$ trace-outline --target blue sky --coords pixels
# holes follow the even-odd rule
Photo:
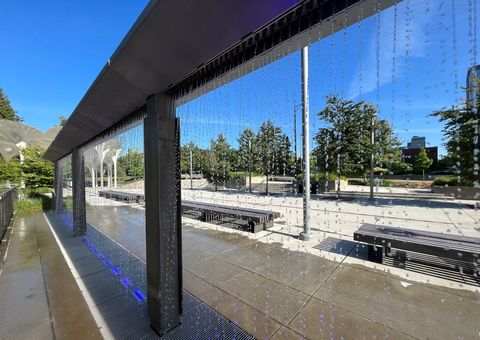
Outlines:
[[[54,0],[41,1],[21,0],[0,0],[0,29],[2,40],[0,54],[0,85],[5,91],[14,107],[26,123],[44,131],[57,123],[60,115],[69,116],[115,49],[133,24],[147,3],[147,0],[88,0],[76,1]]]
[[[368,100],[379,107],[380,117],[390,119],[402,141],[407,141],[414,135],[426,136],[430,145],[441,145],[441,125],[428,115],[433,111],[454,104],[463,94],[461,88],[465,86],[466,69],[477,62],[477,44],[473,38],[474,26],[478,26],[472,5],[476,1],[470,0],[438,1],[406,0],[393,7],[320,41],[314,42],[310,47],[310,90],[312,135],[324,123],[315,115],[323,108],[325,95],[336,93],[353,100]],[[0,4],[0,29],[3,33],[0,57],[0,87],[4,88],[12,103],[26,123],[43,130],[58,123],[58,116],[70,114],[148,1],[50,1],[42,2],[2,0]],[[234,146],[238,135],[247,126],[256,130],[261,122],[270,118],[293,139],[293,106],[300,104],[300,52],[294,53],[178,108],[178,114],[182,118],[183,142],[194,140],[204,147],[222,131]],[[300,141],[300,113],[299,109],[297,134]]]
[[[366,100],[378,106],[380,118],[386,118],[392,123],[398,136],[405,144],[414,135],[426,136],[428,146],[439,146],[440,154],[446,154],[442,142],[442,125],[434,118],[430,117],[430,113],[455,104],[463,95],[468,67],[475,64],[478,57],[476,44],[473,40],[473,28],[477,26],[475,12],[468,0],[440,1],[409,0],[401,2],[397,5],[333,35],[311,44],[310,49],[310,106],[312,134],[324,124],[316,115],[324,106],[325,95],[333,93],[352,100]],[[221,132],[227,135],[232,144],[236,146],[236,136],[246,127],[257,129],[261,122],[270,118],[293,139],[293,107],[301,102],[300,53],[296,52],[181,107],[178,111],[183,121],[184,141],[194,140],[204,147]],[[297,140],[301,139],[300,110],[297,119]]]

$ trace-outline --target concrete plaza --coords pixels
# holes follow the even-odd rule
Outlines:
[[[478,212],[456,202],[378,198],[374,203],[360,197],[352,201],[318,200],[312,201],[313,239],[308,242],[299,241],[296,237],[301,229],[301,197],[252,195],[235,192],[216,192],[197,190],[183,190],[183,199],[244,206],[281,212],[283,216],[273,228],[256,234],[250,234],[219,225],[214,225],[184,218],[183,243],[184,288],[205,303],[258,338],[347,338],[351,339],[392,338],[474,338],[480,336],[478,317],[480,310],[480,292],[474,286],[368,262],[361,256],[362,248],[351,241],[354,229],[366,222],[472,236],[478,235]],[[144,214],[142,209],[125,206],[91,206],[87,213],[88,221],[141,258],[145,258]],[[331,252],[315,247],[330,237],[351,242],[346,251]]]

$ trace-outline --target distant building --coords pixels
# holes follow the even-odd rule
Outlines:
[[[407,146],[401,149],[402,153],[402,159],[404,163],[414,164],[419,153],[422,148],[425,148],[428,157],[433,160],[433,164],[436,164],[438,160],[438,147],[426,147],[426,138],[419,136],[413,136],[410,142],[407,143]]]
[[[411,141],[407,143],[407,149],[425,148],[426,146],[426,137],[414,136],[411,138]]]
[[[477,99],[478,97],[479,99],[480,92],[480,88],[478,82],[480,79],[480,65],[476,65],[469,68],[467,72],[466,86],[467,88],[467,101],[470,103],[476,103]]]

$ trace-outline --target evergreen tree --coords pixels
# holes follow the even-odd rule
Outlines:
[[[37,144],[32,144],[21,151],[24,157],[24,162],[21,166],[26,187],[30,188],[43,187],[49,187],[53,186],[54,170],[53,163],[44,159],[43,156],[46,150]]]
[[[0,119],[4,119],[8,120],[19,121],[21,120],[17,113],[12,107],[8,98],[4,92],[2,88],[0,88]]]
[[[228,179],[232,166],[233,151],[223,134],[219,134],[217,140],[211,140],[211,145],[208,154],[207,161],[206,174],[207,180],[215,185],[215,190],[218,190],[218,184],[224,184]]]
[[[13,158],[8,162],[3,159],[3,157],[0,157],[0,184],[4,184],[7,183],[19,185],[22,179],[22,175],[20,163],[18,157]]]
[[[62,127],[66,124],[68,118],[63,115],[59,116],[59,126],[63,126]]]
[[[475,103],[464,100],[461,104],[446,110],[434,112],[432,116],[439,118],[440,122],[444,122],[443,134],[446,141],[444,144],[447,150],[447,164],[453,164],[460,178],[469,181],[479,182],[479,151],[480,147],[479,132],[475,133],[475,131],[480,125],[480,116],[479,112],[480,100]]]
[[[206,151],[199,148],[195,142],[192,141],[186,145],[181,147],[181,172],[190,174],[190,151],[192,151],[192,164],[194,173],[203,173],[206,167],[207,159]]]
[[[127,176],[131,180],[135,180],[143,178],[144,174],[144,156],[142,152],[138,150],[133,148],[129,148],[126,154],[118,158],[118,174],[121,176]]]
[[[250,170],[253,172],[257,172],[260,167],[259,162],[258,150],[257,143],[257,137],[254,131],[250,128],[246,128],[246,129],[242,131],[238,139],[239,146],[238,155],[238,169],[241,171],[247,172]]]
[[[320,128],[314,137],[316,144],[314,151],[320,171],[334,173],[346,176],[364,175],[370,168],[372,121],[374,132],[374,154],[375,164],[382,166],[389,166],[401,160],[400,140],[393,134],[393,128],[387,120],[379,120],[375,119],[377,112],[376,108],[370,104],[363,101],[358,102],[342,99],[334,95],[328,95],[326,99],[326,107],[318,114],[321,120],[331,125]]]
[[[424,172],[432,165],[433,161],[428,156],[425,148],[421,148],[421,149],[415,160],[414,166],[413,167],[415,172],[420,173],[422,173],[423,177],[423,179],[425,179]]]
[[[281,129],[273,125],[273,124],[270,120],[261,124],[257,137],[256,146],[258,151],[259,169],[262,174],[266,176],[266,191],[268,195],[268,177],[274,174],[283,175],[291,161],[290,143],[287,136],[283,134]]]

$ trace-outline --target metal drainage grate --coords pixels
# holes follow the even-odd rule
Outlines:
[[[204,339],[217,339],[240,340],[250,340],[255,338],[248,333],[219,314],[204,304],[201,304],[183,315],[182,324],[160,338],[153,333],[142,339],[144,340],[165,339],[177,340]]]

